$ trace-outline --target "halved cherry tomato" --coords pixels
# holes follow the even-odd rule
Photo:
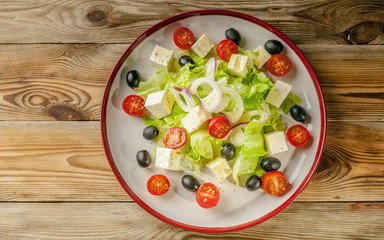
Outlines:
[[[274,195],[280,195],[284,193],[288,188],[289,183],[286,177],[283,172],[277,171],[271,171],[273,172],[269,172],[263,177],[262,182],[262,186],[265,191],[269,194]]]
[[[181,49],[186,49],[191,47],[194,43],[194,36],[191,30],[185,27],[180,27],[175,31],[173,35],[173,39],[177,47],[178,47]]]
[[[268,69],[272,74],[276,76],[280,76],[284,75],[289,72],[292,66],[292,64],[289,58],[286,56],[282,54],[275,54],[277,55],[273,55],[268,61],[267,65]]]
[[[122,104],[123,110],[128,114],[133,116],[137,116],[141,115],[144,111],[145,109],[144,104],[145,106],[145,101],[142,97],[135,95],[128,95],[124,100]]]
[[[229,61],[232,54],[237,54],[238,52],[238,47],[232,40],[226,39],[218,43],[216,50],[220,58],[227,62]]]
[[[310,134],[308,130],[304,127],[301,125],[295,125],[291,127],[290,127],[287,132],[287,137],[289,141],[293,146],[298,147],[304,146],[309,140]]]
[[[220,139],[220,138],[224,138],[227,135],[231,128],[231,125],[229,120],[223,116],[216,116],[209,120],[207,127],[207,129],[209,133],[212,137]]]
[[[196,200],[199,205],[204,208],[211,208],[216,206],[218,202],[220,197],[220,193],[218,189],[214,184],[210,183],[203,183],[198,189],[196,193]]]
[[[163,138],[163,142],[165,146],[172,149],[176,149],[181,147],[186,143],[187,137],[185,130],[179,127],[171,127],[173,128],[169,128],[165,133]]]
[[[154,195],[162,195],[166,193],[169,189],[170,185],[170,183],[166,176],[165,176],[161,174],[157,174],[150,177],[147,183],[147,188],[150,193]]]

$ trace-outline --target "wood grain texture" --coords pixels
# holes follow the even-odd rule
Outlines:
[[[101,104],[105,85],[115,64],[128,45],[122,44],[33,44],[29,45],[0,45],[0,85],[3,89],[0,93],[0,120],[99,120]],[[312,65],[320,81],[326,100],[328,120],[348,120],[381,121],[384,117],[384,73],[383,69],[384,65],[382,58],[384,54],[384,46],[343,46],[321,45],[298,45]]]
[[[111,171],[103,151],[99,127],[99,122],[59,122],[41,121],[33,122],[0,122],[0,194],[0,201],[70,201],[76,199],[76,201],[125,201],[130,199],[113,175]],[[330,122],[324,154],[317,172],[311,182],[297,200],[302,201],[381,201],[384,197],[384,141],[382,137],[384,133],[384,122],[372,123],[368,125],[363,122]]]
[[[235,1],[228,0],[216,1],[209,1],[205,0],[177,2],[171,1],[125,1],[121,0],[107,1],[83,1],[77,0],[67,1],[63,0],[51,1],[47,0],[35,2],[24,0],[9,1],[2,1],[0,8],[0,19],[2,23],[0,30],[0,43],[124,43],[131,42],[145,30],[156,23],[164,19],[183,12],[205,9],[228,9],[245,13],[259,18],[273,25],[290,37],[296,44],[309,43],[346,44],[384,44],[384,38],[382,31],[384,20],[384,3],[380,0],[367,0],[317,1],[313,0],[307,1],[249,1],[245,0]]]
[[[384,217],[384,203],[305,203],[295,202],[274,217],[256,226],[238,232],[215,234],[209,234],[187,231],[167,224],[153,217],[133,203],[47,203],[43,204],[37,203],[0,203],[0,210],[2,217],[0,224],[0,239],[139,239],[143,240],[148,239],[228,239],[232,238],[239,239],[345,239],[380,239],[384,234],[384,229],[381,221]],[[338,228],[330,227],[330,223],[340,224]]]

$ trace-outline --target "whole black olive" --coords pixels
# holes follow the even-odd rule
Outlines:
[[[187,64],[190,63],[193,65],[189,67],[191,68],[189,69],[193,69],[195,66],[194,60],[189,56],[188,55],[184,55],[180,57],[178,62],[179,62],[180,67],[182,67]]]
[[[150,140],[156,139],[159,134],[159,130],[154,126],[147,126],[143,131],[143,133],[142,134],[145,139]]]
[[[222,150],[221,151],[221,156],[227,160],[227,161],[231,160],[235,157],[236,153],[236,150],[233,144],[229,143],[228,143],[224,145]]]
[[[241,42],[241,36],[239,32],[235,29],[234,28],[230,28],[225,31],[225,35],[226,39],[232,40],[236,45],[239,45]]]
[[[281,166],[281,164],[280,160],[274,157],[265,157],[261,162],[261,168],[266,171],[268,172],[270,171],[274,171],[278,170]]]
[[[306,122],[304,121],[308,120],[308,115],[305,109],[299,105],[295,105],[290,109],[290,113],[293,119],[299,122]]]
[[[260,188],[261,184],[261,180],[257,175],[253,175],[247,179],[246,184],[246,188],[250,191],[255,191]]]
[[[184,175],[182,178],[182,184],[185,189],[191,192],[196,192],[200,185],[199,182],[196,178],[191,175]]]
[[[152,160],[151,161],[151,156],[148,151],[144,150],[139,150],[136,155],[136,159],[139,165],[139,166],[144,168],[149,166],[150,165]]]
[[[277,40],[269,40],[265,43],[264,47],[267,52],[271,54],[277,54],[282,52],[283,48],[283,47],[282,43]]]
[[[133,88],[131,89],[138,87],[140,82],[140,76],[139,72],[135,70],[132,70],[128,72],[126,76],[126,81],[129,87]]]

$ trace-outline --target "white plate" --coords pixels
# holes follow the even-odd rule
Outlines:
[[[258,19],[244,14],[230,11],[214,10],[206,10],[186,13],[169,18],[153,26],[136,39],[119,60],[111,75],[107,84],[103,101],[101,121],[103,141],[106,154],[112,169],[119,182],[131,197],[143,208],[156,217],[170,224],[190,230],[205,232],[222,232],[239,230],[262,222],[275,215],[289,205],[303,190],[315,172],[321,157],[325,141],[326,125],[326,116],[324,100],[319,83],[310,65],[299,49],[284,35],[273,27]],[[232,27],[236,29],[241,33],[243,41],[241,47],[252,50],[270,39],[276,39],[283,43],[284,49],[283,53],[291,59],[293,66],[290,72],[286,76],[279,78],[294,86],[292,91],[304,100],[302,104],[311,116],[311,122],[305,125],[310,132],[312,138],[307,147],[294,149],[291,145],[289,151],[278,156],[282,162],[282,168],[290,183],[291,188],[287,194],[279,197],[266,194],[263,190],[249,192],[245,188],[237,187],[226,180],[222,183],[218,183],[208,177],[204,180],[213,182],[219,187],[221,195],[218,205],[210,209],[204,209],[198,206],[195,200],[195,194],[186,191],[181,184],[181,178],[184,173],[159,169],[152,166],[145,169],[138,166],[135,156],[137,151],[145,149],[152,153],[155,144],[142,138],[142,131],[145,127],[140,118],[129,116],[122,110],[121,103],[126,96],[136,92],[127,86],[125,79],[126,72],[131,69],[137,69],[145,80],[157,70],[149,64],[149,57],[156,44],[169,49],[176,49],[172,39],[173,31],[181,26],[185,26],[192,30],[196,38],[206,33],[211,40],[217,43],[223,39],[225,30]],[[168,193],[162,196],[153,196],[145,189],[148,178],[155,173],[163,173],[170,179],[171,187]],[[291,119],[286,118],[288,127],[295,124]],[[274,81],[277,79],[270,74]]]

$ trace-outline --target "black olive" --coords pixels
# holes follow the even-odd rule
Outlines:
[[[250,176],[246,182],[246,188],[250,191],[255,191],[260,188],[261,184],[261,179],[256,175],[252,175],[251,178]]]
[[[138,87],[140,82],[140,76],[139,72],[135,70],[132,70],[128,72],[126,76],[126,81],[129,87],[133,88],[131,89]]]
[[[234,28],[230,28],[225,31],[225,35],[226,39],[232,40],[236,45],[239,45],[241,42],[241,36],[239,32],[235,29]]]
[[[224,145],[222,150],[221,151],[221,156],[227,160],[227,161],[231,160],[235,157],[236,153],[236,150],[233,144],[229,143],[228,143]]]
[[[282,43],[277,40],[269,40],[265,43],[264,47],[267,52],[271,54],[277,54],[282,52],[283,48],[283,47]]]
[[[306,122],[304,121],[308,120],[308,115],[305,109],[299,105],[295,105],[290,109],[290,113],[293,119],[299,122]]]
[[[261,168],[268,172],[271,171],[275,171],[279,169],[281,165],[281,164],[280,160],[274,157],[266,157],[268,158],[264,158],[261,162]]]
[[[154,126],[147,126],[143,131],[142,135],[143,135],[144,138],[148,140],[152,140],[157,138],[159,134],[159,130]]]
[[[139,166],[144,168],[149,166],[150,165],[152,160],[151,159],[151,155],[147,152],[149,151],[143,150],[139,150],[141,151],[138,151],[136,155],[136,159],[139,165]]]
[[[185,189],[191,192],[196,192],[200,185],[199,182],[196,178],[191,175],[184,175],[182,178],[182,184]]]
[[[194,60],[189,56],[188,55],[184,55],[180,57],[178,62],[179,62],[180,67],[182,67],[187,64],[190,63],[193,65],[189,67],[191,68],[189,69],[193,69],[195,66]]]

